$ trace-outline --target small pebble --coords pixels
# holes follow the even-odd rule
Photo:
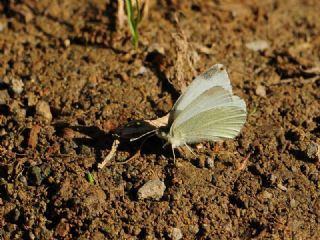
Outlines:
[[[207,168],[211,169],[214,168],[214,159],[210,157],[207,157],[206,159],[206,163],[205,163]]]
[[[47,178],[51,173],[52,170],[51,169],[50,165],[46,163],[43,163],[40,167],[42,174],[43,178]]]
[[[265,190],[265,191],[262,192],[262,197],[266,199],[271,199],[273,197],[272,193],[269,193],[269,192]]]
[[[195,146],[197,150],[203,149],[204,147],[205,146],[201,143],[197,144],[195,145],[197,146]]]
[[[3,105],[8,104],[8,103],[10,99],[10,97],[7,90],[0,90],[0,104]]]
[[[61,219],[57,226],[56,227],[55,231],[55,235],[59,237],[66,237],[70,230],[70,226],[69,223],[66,222],[66,219]]]
[[[4,136],[8,133],[7,132],[4,128],[0,128],[0,137]]]
[[[98,78],[96,74],[91,74],[88,78],[88,80],[90,84],[90,86],[96,86],[97,82],[98,82]]]
[[[146,198],[154,199],[158,200],[162,198],[163,195],[166,188],[165,184],[161,181],[157,179],[155,180],[151,180],[146,183],[137,191],[138,199],[148,199]]]
[[[30,230],[28,236],[29,234],[29,239],[32,240],[36,239],[36,238],[33,232]]]
[[[291,166],[291,168],[292,172],[296,173],[298,171],[297,167],[293,166]]]
[[[170,232],[169,237],[173,240],[178,240],[182,239],[183,236],[181,230],[178,228],[172,228],[171,233]]]
[[[1,22],[0,23],[0,32],[3,32],[6,27],[6,24]]]
[[[297,206],[297,203],[295,199],[291,199],[290,201],[290,205],[293,209],[294,208]]]
[[[91,151],[90,147],[89,147],[85,145],[80,145],[79,150],[80,154],[88,156],[90,156],[91,152]]]
[[[24,186],[27,186],[28,185],[27,180],[27,178],[25,176],[21,175],[20,175],[18,179]]]
[[[15,93],[17,94],[21,94],[23,90],[24,86],[24,84],[22,80],[21,79],[13,78],[14,77],[10,78],[9,82],[11,90]]]
[[[31,21],[34,17],[34,15],[31,9],[27,7],[26,8],[22,8],[24,9],[18,13],[21,13],[21,15],[25,23],[27,23],[31,22]]]
[[[138,71],[136,75],[142,75],[147,72],[147,68],[145,66],[141,66]]]
[[[14,193],[15,189],[14,184],[10,183],[7,183],[5,186],[6,194],[10,196],[12,196]]]
[[[278,183],[277,186],[280,190],[284,191],[288,191],[288,188],[283,185],[280,183]]]
[[[35,106],[37,102],[38,99],[37,99],[36,95],[32,92],[28,92],[27,95],[27,103],[28,107]]]
[[[38,142],[38,134],[40,133],[41,127],[38,125],[34,125],[30,130],[28,141],[28,143],[27,143],[29,148],[33,149],[37,146]]]
[[[238,208],[237,207],[235,213],[238,218],[241,216],[240,209]]]
[[[66,48],[70,46],[71,43],[69,39],[65,39],[64,41],[64,45]]]
[[[275,184],[277,180],[277,176],[273,174],[271,174],[269,178],[270,178],[270,182],[273,186]]]
[[[266,90],[265,86],[261,85],[259,85],[257,86],[255,91],[258,96],[262,97],[266,97]]]
[[[26,109],[21,108],[21,102],[17,100],[13,100],[10,104],[10,108],[13,113],[14,113],[16,117],[22,119],[26,117]]]
[[[17,208],[15,208],[12,213],[12,217],[14,222],[18,222],[21,215],[21,213],[19,209]]]
[[[270,47],[269,43],[267,41],[263,40],[255,40],[257,41],[252,41],[245,44],[246,47],[251,50],[256,51],[261,51],[265,50]]]
[[[320,161],[320,145],[314,142],[310,142],[307,146],[306,153],[309,158],[316,161]]]
[[[30,184],[33,185],[37,186],[41,185],[42,181],[43,181],[43,177],[42,176],[40,167],[36,166],[35,166],[31,168],[29,173],[29,177],[28,179]]]
[[[36,115],[44,119],[45,121],[50,122],[52,119],[52,115],[49,104],[46,102],[41,100],[41,101],[38,102],[36,106]]]
[[[190,225],[188,228],[190,232],[194,234],[198,234],[198,233],[200,230],[198,225]]]

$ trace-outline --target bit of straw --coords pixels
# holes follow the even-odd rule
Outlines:
[[[115,155],[116,152],[119,144],[120,144],[120,141],[116,139],[116,141],[115,139],[112,145],[112,147],[109,153],[105,158],[102,163],[100,163],[98,164],[98,168],[101,169],[112,160]]]
[[[118,20],[119,28],[122,29],[124,25],[124,23],[126,19],[124,8],[124,1],[122,0],[118,0],[118,4],[117,15]]]
[[[241,172],[243,170],[247,167],[248,161],[251,155],[250,153],[249,153],[240,164],[237,170],[237,171]]]

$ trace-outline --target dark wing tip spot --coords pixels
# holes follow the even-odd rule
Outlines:
[[[220,71],[224,71],[225,70],[224,66],[221,66],[219,69]]]

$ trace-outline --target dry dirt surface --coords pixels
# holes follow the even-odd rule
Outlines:
[[[125,16],[115,0],[1,0],[0,5],[0,239],[253,239],[320,239],[320,147],[320,2],[316,0],[216,1],[199,0],[191,1],[174,0],[142,1],[143,18],[139,28],[140,38],[137,50],[133,47]],[[133,120],[156,119],[168,113],[179,95],[195,76],[215,63],[222,63],[227,67],[235,94],[244,99],[247,105],[247,121],[238,138],[217,144],[205,142],[191,146],[199,157],[177,150],[175,163],[170,148],[163,148],[164,141],[155,137],[133,142],[121,138],[119,146],[112,148],[118,128]],[[103,168],[98,168],[106,156],[113,156]],[[125,126],[137,131],[145,125]]]

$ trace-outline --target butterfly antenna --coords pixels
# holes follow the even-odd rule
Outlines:
[[[150,131],[143,134],[138,137],[134,138],[132,138],[131,137],[130,142],[138,140],[144,137],[145,136],[149,135],[150,133],[151,135],[149,137],[153,136],[157,130],[157,129]]]
[[[188,146],[185,142],[185,145],[190,152],[197,158],[198,158],[198,155],[189,147],[191,146]]]
[[[165,142],[167,143],[163,144],[162,148],[164,149],[168,144],[169,146],[169,142]]]

